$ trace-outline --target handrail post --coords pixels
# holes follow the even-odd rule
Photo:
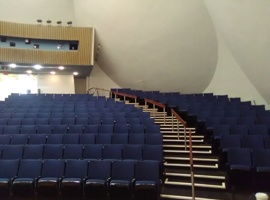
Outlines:
[[[190,162],[190,167],[191,179],[192,195],[192,200],[195,200],[195,190],[194,175],[194,170],[193,161],[192,148],[192,144],[191,133],[191,129],[189,132],[189,146]]]
[[[177,120],[177,131],[178,139],[178,141],[180,136],[179,135],[180,130],[179,129],[179,120]]]
[[[154,115],[154,119],[156,115],[155,107],[155,104],[153,104]]]
[[[166,124],[165,115],[165,106],[163,109],[163,112],[164,124]]]
[[[174,131],[174,119],[173,116],[174,118],[173,112],[171,112],[172,118],[172,131]]]
[[[145,109],[147,106],[147,101],[145,99]]]
[[[187,146],[186,135],[186,124],[184,124],[184,139],[185,151],[187,150]]]

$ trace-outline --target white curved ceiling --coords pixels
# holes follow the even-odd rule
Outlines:
[[[199,0],[187,0],[183,1],[175,0],[147,0],[125,1],[114,0],[108,1],[105,0],[93,1],[78,0],[74,1],[75,15],[78,25],[85,26],[92,26],[96,28],[97,43],[101,44],[101,48],[98,62],[104,71],[119,85],[123,87],[130,87],[139,89],[169,91],[194,92],[201,92],[208,86],[214,74],[217,61],[217,41],[214,27],[203,2]]]

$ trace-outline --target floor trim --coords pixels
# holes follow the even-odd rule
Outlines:
[[[185,200],[192,200],[192,197],[187,196],[183,196],[173,195],[161,194],[160,197],[168,199],[172,199]],[[215,199],[205,198],[195,197],[195,200],[218,200],[220,199]]]

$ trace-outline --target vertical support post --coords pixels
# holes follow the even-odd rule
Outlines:
[[[178,141],[180,139],[179,136],[179,131],[180,133],[179,128],[179,121],[177,119],[177,129]]]
[[[165,115],[165,108],[163,108],[163,115],[164,119],[163,117],[164,121],[164,124],[166,124]]]
[[[192,200],[195,200],[195,191],[194,176],[194,172],[193,159],[192,148],[191,129],[189,132],[189,146],[190,162],[190,169],[191,179],[192,195]]]
[[[154,117],[155,119],[156,113],[155,108],[155,104],[153,104]]]
[[[146,99],[144,99],[145,103],[145,110],[147,107],[147,103]]]
[[[124,103],[126,100],[126,96],[124,94]]]
[[[172,131],[174,131],[174,116],[172,110],[171,110],[172,124]]]
[[[187,150],[187,146],[186,135],[186,124],[184,124],[184,140],[185,152]]]

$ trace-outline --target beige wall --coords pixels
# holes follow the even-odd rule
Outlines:
[[[85,94],[86,92],[86,78],[74,78],[75,90],[75,94]]]
[[[75,93],[74,80],[73,75],[38,75],[37,78],[37,88],[41,90],[41,93],[56,93],[69,94],[73,94]]]
[[[93,88],[91,87],[96,87],[109,90],[112,88],[119,88],[120,86],[113,81],[99,66],[98,63],[95,63],[89,78],[88,79],[88,89]]]

